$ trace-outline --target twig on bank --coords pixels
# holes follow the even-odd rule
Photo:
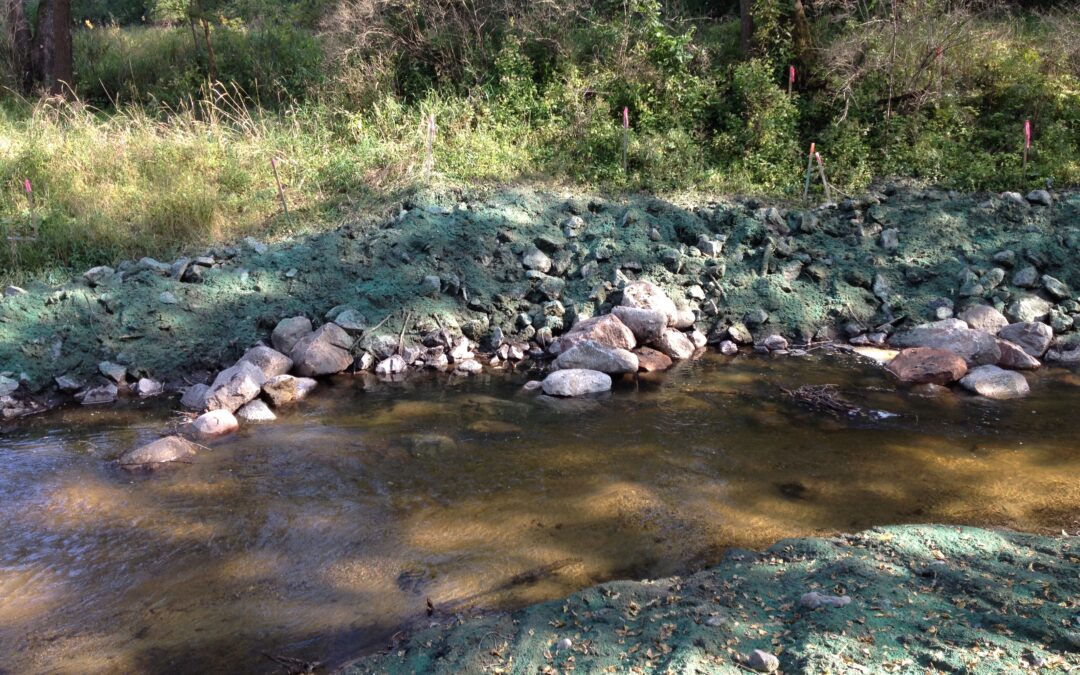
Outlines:
[[[403,349],[403,343],[404,335],[408,327],[411,317],[411,311],[405,313],[405,316],[401,330],[399,334],[398,342],[397,347],[397,353],[400,355]]]

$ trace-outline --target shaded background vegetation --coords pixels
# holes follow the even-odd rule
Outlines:
[[[421,181],[500,181],[540,177],[587,183],[600,188],[800,195],[808,144],[816,141],[835,186],[852,193],[879,176],[906,176],[969,191],[1080,183],[1080,12],[1075,4],[928,0],[763,0],[732,2],[697,0],[315,0],[75,0],[74,99],[27,98],[9,91],[0,107],[0,232],[15,237],[0,255],[5,278],[178,250],[258,231],[269,236],[332,224],[351,208]],[[269,158],[276,157],[294,218],[283,218]],[[1023,119],[1033,122],[1034,145],[1026,172],[1022,171]],[[622,112],[627,107],[632,124],[624,168]],[[428,119],[435,116],[433,157],[427,158]],[[750,10],[752,29],[744,35],[739,6]],[[791,96],[787,89],[788,67],[798,69]],[[35,186],[32,201],[24,192],[23,179]]]

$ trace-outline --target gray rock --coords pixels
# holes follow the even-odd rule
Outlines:
[[[769,351],[775,351],[786,350],[788,347],[788,342],[782,335],[769,335],[762,341],[762,345]]]
[[[377,363],[375,370],[376,374],[384,376],[393,375],[405,372],[409,367],[402,356],[395,354]]]
[[[1016,253],[1012,250],[1007,249],[998,252],[993,255],[993,261],[1008,267],[1012,267],[1016,261]]]
[[[152,397],[163,393],[163,387],[162,383],[149,378],[140,378],[135,386],[135,391],[140,398]]]
[[[179,301],[173,293],[169,291],[164,291],[159,296],[159,301],[163,304],[173,305],[178,304]]]
[[[749,330],[746,325],[740,322],[735,322],[727,330],[727,337],[733,342],[740,345],[747,345],[753,343],[753,338]]]
[[[1042,357],[1048,349],[1053,338],[1053,329],[1048,325],[1041,322],[1021,322],[1008,325],[997,332],[999,338],[1014,343],[1020,347],[1028,354],[1036,358]]]
[[[305,316],[296,316],[280,320],[272,333],[271,341],[274,348],[282,353],[289,354],[297,342],[313,332],[312,322]]]
[[[0,376],[0,396],[10,396],[19,388],[19,382],[11,378],[1,375]]]
[[[256,253],[261,255],[267,253],[269,247],[265,244],[260,242],[254,238],[249,236],[244,239],[243,242],[246,246]]]
[[[573,397],[599,393],[609,391],[613,385],[610,375],[596,371],[576,369],[552,371],[542,382],[543,392],[550,396]]]
[[[474,359],[466,359],[455,364],[455,372],[463,374],[476,374],[482,372],[483,366],[480,362]]]
[[[230,414],[258,396],[266,379],[262,371],[255,365],[247,361],[239,361],[237,364],[219,373],[207,391],[205,401],[205,409],[212,411],[219,410],[227,410]]]
[[[185,409],[200,411],[205,410],[206,406],[206,395],[209,390],[209,386],[202,383],[198,383],[188,387],[184,392],[181,398],[181,404]]]
[[[684,330],[693,327],[696,321],[696,315],[692,310],[684,308],[678,310],[674,320],[671,324],[672,327],[680,330]]]
[[[996,334],[998,330],[1008,325],[1008,319],[994,307],[986,305],[974,305],[960,313],[958,318],[965,322],[971,329],[983,331],[992,334]]]
[[[140,269],[150,270],[156,273],[167,276],[171,274],[172,270],[171,264],[158,261],[155,259],[148,257],[143,257],[136,263],[136,267]]]
[[[624,306],[617,306],[612,309],[612,313],[624,324],[629,328],[638,342],[647,342],[658,340],[668,326],[668,316],[665,312],[658,310]]]
[[[652,345],[657,349],[669,357],[676,360],[684,360],[689,358],[695,353],[696,349],[692,341],[683,333],[674,329],[667,329],[661,337]]]
[[[1024,198],[1020,193],[1012,191],[1001,192],[1000,196],[1003,200],[1014,205],[1027,207],[1027,203]]]
[[[83,405],[92,405],[110,403],[116,401],[118,394],[118,389],[115,384],[109,382],[89,387],[76,394],[75,397]]]
[[[816,591],[812,591],[802,595],[799,600],[799,605],[809,609],[817,609],[821,607],[829,607],[838,608],[843,607],[851,603],[851,598],[848,596],[838,596],[823,594]]]
[[[1029,192],[1026,196],[1027,201],[1031,203],[1049,207],[1053,205],[1053,199],[1049,192],[1045,190],[1040,189]]]
[[[987,332],[970,329],[962,320],[950,319],[944,321],[918,326],[910,330],[898,333],[890,339],[890,344],[895,348],[925,347],[948,350],[963,358],[969,367],[997,363],[1001,355],[994,337]]]
[[[522,265],[528,269],[545,273],[549,272],[552,266],[552,261],[550,257],[534,246],[525,252],[522,259]]]
[[[160,464],[185,460],[197,454],[197,446],[189,441],[179,436],[167,436],[159,439],[151,443],[126,452],[119,458],[119,463],[122,468],[130,470]]]
[[[1058,300],[1064,300],[1071,297],[1070,289],[1061,281],[1049,275],[1043,275],[1041,279],[1042,286],[1050,295]]]
[[[637,372],[639,365],[637,356],[629,351],[623,349],[611,347],[591,340],[587,340],[576,344],[560,354],[555,360],[553,366],[556,370],[579,369],[597,371],[611,374],[630,373]]]
[[[60,391],[71,393],[77,391],[83,387],[83,382],[69,375],[63,375],[53,379]],[[8,395],[3,393],[2,381],[7,378],[0,377],[0,396]]]
[[[719,257],[722,253],[724,244],[724,240],[711,239],[705,235],[701,235],[695,247],[706,257]]]
[[[621,306],[660,311],[668,317],[668,324],[673,325],[677,318],[678,309],[675,304],[662,289],[648,281],[635,281],[626,285],[622,290]]]
[[[192,427],[196,433],[202,437],[212,437],[227,434],[239,429],[239,423],[231,411],[224,409],[215,409],[201,415],[192,423]]]
[[[275,407],[280,407],[287,404],[303,400],[312,391],[316,388],[317,384],[316,380],[309,378],[286,375],[279,375],[266,381],[263,386],[262,391]]]
[[[1006,308],[1005,316],[1014,322],[1026,322],[1043,321],[1048,318],[1053,308],[1053,304],[1042,298],[1035,296],[1026,296],[1017,299]]]
[[[778,658],[772,654],[761,650],[755,650],[746,658],[746,666],[757,672],[768,673],[772,673],[778,670],[780,666]]]
[[[1029,265],[1020,269],[1013,275],[1012,282],[1013,285],[1021,288],[1033,288],[1037,287],[1040,279],[1039,272],[1034,266]]]
[[[264,402],[256,398],[238,410],[236,414],[237,419],[245,422],[254,423],[270,422],[276,420],[276,416]]]
[[[995,365],[985,365],[973,369],[960,380],[960,385],[972,392],[988,398],[999,400],[1011,399],[1026,396],[1030,391],[1027,381],[1020,373],[1002,369]]]
[[[425,275],[421,282],[420,292],[424,295],[433,297],[439,295],[442,289],[442,279],[437,275]]]
[[[291,353],[295,371],[298,375],[307,377],[334,374],[345,370],[354,362],[350,350],[354,341],[349,334],[333,322],[322,325],[319,329],[297,341]]]
[[[248,350],[239,360],[250,362],[262,371],[265,379],[269,379],[289,372],[293,366],[292,359],[278,351],[263,345],[259,345]]]
[[[747,313],[743,318],[743,322],[746,326],[755,327],[760,327],[769,321],[769,315],[763,308],[755,308]]]
[[[105,361],[98,364],[98,369],[100,373],[114,382],[118,383],[122,383],[126,380],[127,370],[124,366],[109,361]]]
[[[720,351],[723,355],[730,356],[737,354],[739,350],[738,345],[732,341],[728,340],[725,340],[720,343],[719,347]]]
[[[896,251],[899,247],[899,231],[893,227],[882,231],[880,237],[880,242],[883,249],[887,251]]]
[[[82,276],[90,287],[95,287],[105,282],[115,274],[115,270],[107,266],[96,266],[86,271]]]
[[[347,308],[337,315],[333,320],[334,323],[351,335],[357,335],[363,333],[367,328],[367,318],[355,309]]]
[[[14,297],[27,294],[26,290],[20,287],[12,285],[9,285],[4,288],[3,293],[3,297]]]

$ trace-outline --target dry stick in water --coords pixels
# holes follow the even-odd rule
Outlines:
[[[285,214],[286,218],[291,219],[283,189],[279,176],[276,159],[275,157],[271,157],[271,163],[278,192],[279,198]]]

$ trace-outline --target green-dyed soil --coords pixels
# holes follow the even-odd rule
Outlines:
[[[1080,668],[1080,540],[945,526],[894,526],[837,538],[783,540],[762,554],[733,550],[720,566],[691,576],[638,582],[613,582],[509,614],[493,614],[459,623],[436,612],[433,623],[382,654],[366,657],[343,669],[347,673],[744,673],[741,656],[758,648],[776,655],[783,673],[985,673],[1066,672]],[[851,597],[848,606],[810,610],[799,605],[800,596],[810,591]],[[558,648],[563,638],[570,640],[570,648]]]
[[[957,295],[965,280],[989,271],[994,253],[1007,248],[1017,253],[1017,267],[1032,261],[1073,288],[1080,288],[1080,267],[1074,263],[1080,246],[1080,194],[1059,194],[1053,207],[1019,205],[983,195],[957,196],[931,190],[887,190],[847,207],[814,211],[781,208],[773,214],[753,200],[683,205],[644,196],[605,198],[515,188],[481,192],[423,192],[389,213],[360,218],[328,233],[272,244],[264,254],[247,245],[211,251],[217,262],[200,283],[186,283],[132,263],[119,267],[124,272],[92,288],[80,278],[60,288],[33,287],[29,293],[0,301],[0,370],[23,380],[23,391],[43,391],[58,374],[90,381],[102,359],[126,364],[130,373],[175,383],[192,372],[224,368],[286,316],[306,314],[318,322],[335,306],[348,305],[364,313],[370,326],[390,316],[379,331],[396,337],[406,309],[412,312],[409,334],[455,325],[481,339],[497,325],[509,336],[529,337],[516,321],[521,313],[532,315],[534,327],[558,330],[617,301],[617,286],[625,277],[654,279],[680,301],[699,310],[698,328],[707,332],[761,307],[771,318],[757,333],[776,332],[802,339],[852,320],[871,326],[905,315],[914,322],[932,318],[929,306],[936,299],[1003,302],[1023,291],[1005,284],[968,299]],[[536,242],[551,252],[554,279],[527,278],[521,255]],[[694,247],[701,235],[727,238],[721,257],[702,257]],[[585,221],[576,238],[565,237],[561,224],[574,213]],[[889,252],[881,246],[881,229],[897,228],[900,248]],[[441,275],[442,292],[423,292],[425,275]],[[558,294],[567,313],[559,318],[542,305]],[[688,288],[701,285],[705,300],[689,298]],[[163,292],[174,294],[176,305],[161,302]]]

